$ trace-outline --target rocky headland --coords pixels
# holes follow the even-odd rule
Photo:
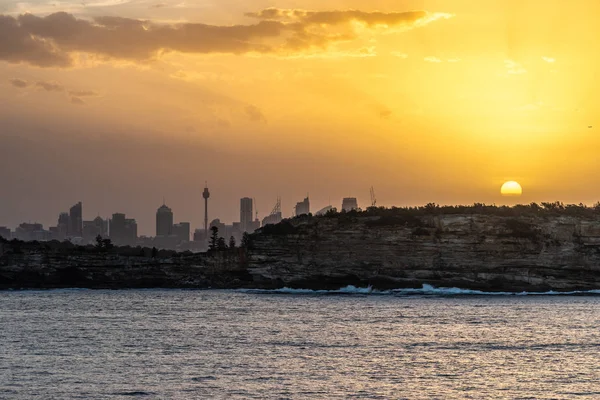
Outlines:
[[[489,291],[572,291],[600,289],[600,210],[581,206],[565,207],[557,203],[544,208],[538,205],[507,208],[483,206],[441,208],[433,205],[415,209],[370,209],[366,212],[332,213],[322,217],[302,216],[264,227],[252,236],[246,247],[217,250],[199,254],[156,251],[150,249],[79,247],[68,244],[7,241],[0,242],[0,289],[45,288],[248,288],[273,289],[285,287],[313,289],[337,289],[349,285],[379,289],[420,288],[423,284]]]

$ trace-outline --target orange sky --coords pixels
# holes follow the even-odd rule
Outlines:
[[[600,35],[600,4],[588,2],[426,0],[412,1],[357,0],[349,1],[147,0],[29,1],[4,0],[0,6],[0,177],[3,186],[0,225],[14,226],[25,219],[54,225],[57,214],[79,200],[84,201],[84,219],[123,211],[138,220],[141,234],[153,234],[154,213],[164,197],[178,220],[191,221],[194,227],[202,226],[201,189],[207,180],[212,191],[211,216],[229,222],[239,219],[239,197],[256,197],[260,217],[269,212],[280,194],[286,215],[308,191],[315,211],[331,202],[338,206],[344,196],[358,196],[360,206],[369,205],[369,187],[374,185],[380,205],[412,205],[428,203],[504,203],[498,192],[503,181],[516,180],[524,187],[522,202],[557,200],[591,204],[599,200],[597,113],[599,59],[594,39]]]

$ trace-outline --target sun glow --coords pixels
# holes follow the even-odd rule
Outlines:
[[[503,184],[501,188],[501,194],[504,196],[521,196],[522,194],[522,188],[520,184],[514,181],[508,181]]]

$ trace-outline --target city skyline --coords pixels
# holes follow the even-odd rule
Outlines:
[[[434,202],[442,204],[507,203],[498,190],[505,181],[517,181],[524,187],[519,202],[596,203],[600,179],[595,172],[600,167],[595,149],[600,146],[596,71],[600,62],[592,41],[580,40],[600,33],[596,18],[600,5],[591,1],[557,2],[550,7],[543,1],[474,2],[467,0],[349,0],[296,2],[288,0],[242,2],[238,0],[166,1],[138,0],[101,1],[5,0],[0,6],[0,145],[1,224],[13,227],[25,220],[38,221],[47,226],[55,223],[55,213],[65,205],[80,200],[86,205],[83,218],[107,217],[117,210],[138,219],[140,233],[153,233],[155,210],[164,197],[178,219],[189,220],[193,227],[203,227],[201,200],[204,180],[211,184],[212,213],[227,222],[238,220],[240,197],[255,198],[261,217],[267,214],[281,195],[284,216],[309,193],[314,211],[346,197],[357,197],[360,206],[369,203],[368,187],[376,187],[380,206],[414,206]]]
[[[257,221],[271,223],[276,223],[283,218],[288,218],[309,212],[314,213],[321,209],[312,208],[307,202],[306,208],[298,209],[298,205],[308,201],[308,197],[295,205],[290,213],[282,212],[281,199],[278,195],[274,207],[268,208],[264,214],[259,213],[256,207],[255,198],[243,197],[239,200],[239,206],[237,212],[238,219],[227,220],[217,215],[210,215],[211,205],[209,199],[207,216],[209,225],[216,220],[224,224],[232,224],[239,223],[242,231],[246,230],[250,231],[259,228],[253,223]],[[0,221],[0,226],[13,230],[22,224],[41,224],[45,229],[54,228],[60,229],[61,225],[65,226],[61,235],[67,237],[82,237],[86,222],[91,222],[99,218],[108,222],[116,215],[120,215],[124,217],[128,214],[117,211],[110,212],[106,217],[99,214],[92,218],[89,214],[84,211],[88,208],[82,207],[83,202],[79,201],[70,208],[70,212],[58,212],[58,217],[51,222],[46,223],[41,220],[34,220],[28,219],[21,221],[13,226]],[[174,210],[168,206],[164,198],[162,203],[154,212],[154,224],[151,232],[141,231],[136,228],[136,236],[151,237],[168,236],[173,234],[173,229],[177,224],[184,223],[190,224],[190,236],[196,231],[204,231],[205,205],[202,201],[202,225],[197,226],[188,219],[183,218],[181,223],[176,223]],[[138,218],[132,215],[134,221],[139,225]],[[341,211],[341,203],[339,207],[331,205]]]

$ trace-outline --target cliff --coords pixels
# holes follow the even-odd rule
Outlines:
[[[407,287],[421,287],[424,282],[436,286],[465,288],[492,291],[563,291],[600,289],[600,222],[595,217],[547,216],[445,215],[370,217],[363,214],[339,215],[329,218],[301,218],[286,226],[282,225],[263,229],[263,233],[255,236],[249,269],[256,280],[278,281],[287,286],[331,289],[350,284],[357,286],[371,286],[384,289]]]
[[[442,214],[374,216],[367,213],[350,213],[323,217],[302,217],[264,228],[253,236],[248,249],[236,249],[212,254],[172,254],[156,257],[145,255],[127,255],[87,248],[55,249],[45,244],[5,242],[0,244],[0,289],[73,287],[112,288],[166,287],[179,288],[269,288],[290,287],[320,289],[337,289],[346,285],[367,286],[382,289],[409,287],[420,287],[425,283],[442,287],[457,287],[490,291],[566,291],[600,289],[600,221],[595,215],[573,216],[566,215],[516,216],[473,214]]]

